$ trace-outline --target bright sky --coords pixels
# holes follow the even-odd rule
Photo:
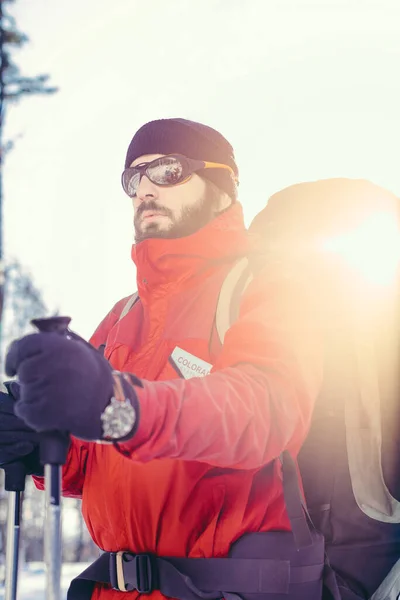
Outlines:
[[[149,119],[178,116],[202,121],[220,130],[234,146],[241,176],[240,197],[248,222],[274,192],[295,182],[334,176],[365,177],[400,194],[400,0],[111,0],[17,0],[12,10],[20,29],[28,34],[32,42],[14,56],[25,74],[48,73],[60,90],[55,96],[26,99],[8,112],[6,138],[21,135],[5,164],[5,250],[8,257],[18,257],[31,271],[49,306],[73,317],[72,327],[87,338],[116,301],[135,290],[135,271],[130,259],[132,209],[119,184],[127,145],[136,129]]]

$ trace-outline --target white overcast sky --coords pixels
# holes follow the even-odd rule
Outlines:
[[[333,176],[365,177],[400,194],[400,0],[62,0],[18,0],[11,9],[20,27],[32,40],[14,56],[24,74],[48,73],[60,92],[51,97],[28,98],[8,111],[6,137],[17,137],[15,149],[8,155],[5,167],[5,249],[8,257],[17,257],[31,271],[49,306],[73,317],[72,327],[87,338],[107,311],[120,298],[135,290],[135,271],[131,263],[132,219],[130,203],[119,186],[126,148],[135,130],[150,119],[176,116],[202,121],[220,130],[233,144],[240,170],[240,197],[248,221],[264,206],[271,193],[296,182]]]

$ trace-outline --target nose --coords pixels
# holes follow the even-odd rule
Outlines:
[[[150,181],[146,175],[143,175],[141,178],[137,189],[136,196],[140,204],[144,200],[151,198],[156,198],[158,195],[157,186]]]

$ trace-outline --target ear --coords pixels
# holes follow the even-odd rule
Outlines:
[[[233,204],[234,200],[229,195],[210,180],[205,178],[203,178],[205,182],[207,193],[212,203],[214,214],[217,215],[226,210]]]
[[[223,192],[219,191],[219,202],[218,213],[222,212],[229,208],[233,202],[232,198],[225,192]]]

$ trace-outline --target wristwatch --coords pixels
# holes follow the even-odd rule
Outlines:
[[[117,371],[113,371],[114,385],[114,394],[101,415],[102,427],[103,433],[102,440],[111,442],[120,440],[126,437],[133,429],[136,422],[136,412],[129,398],[125,394],[122,379],[125,375]]]

